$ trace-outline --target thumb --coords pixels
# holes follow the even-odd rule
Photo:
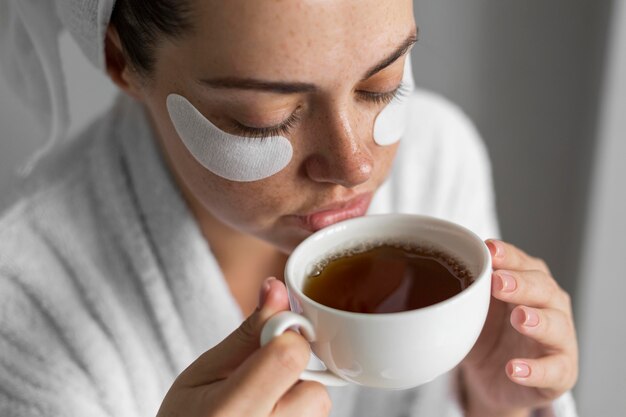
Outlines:
[[[182,383],[188,386],[206,385],[227,377],[256,350],[260,347],[260,334],[263,326],[267,320],[277,313],[289,309],[288,295],[285,285],[274,277],[265,280],[260,290],[258,307],[238,328],[217,345],[203,354],[181,374]]]

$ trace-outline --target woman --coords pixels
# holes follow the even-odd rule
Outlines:
[[[369,213],[400,211],[434,215],[464,224],[486,238],[497,235],[489,166],[485,151],[472,126],[458,110],[433,94],[412,90],[408,53],[417,36],[411,1],[280,1],[124,0],[87,3],[57,0],[56,9],[88,55],[104,62],[108,76],[123,92],[111,111],[83,133],[79,139],[47,156],[32,174],[27,194],[2,217],[0,228],[0,408],[2,416],[240,416],[296,416],[346,415],[483,416],[576,415],[567,392],[577,380],[577,348],[569,298],[552,278],[546,264],[507,243],[493,239],[486,241],[493,255],[493,297],[487,323],[474,349],[456,370],[424,387],[400,392],[383,392],[355,387],[328,389],[314,382],[297,382],[310,353],[303,338],[290,332],[259,349],[259,329],[270,316],[289,307],[281,273],[289,252],[312,232],[340,220]],[[28,2],[14,3],[27,16]],[[107,30],[90,37],[90,26]]]

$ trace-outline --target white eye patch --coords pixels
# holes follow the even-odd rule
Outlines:
[[[287,166],[292,158],[293,150],[291,144],[287,138],[280,136],[276,136],[265,138],[256,138],[242,137],[224,132],[206,118],[185,98],[176,94],[169,94],[166,101],[168,112],[178,134],[189,151],[199,163],[214,174],[232,181],[247,182],[260,180],[276,174]]]
[[[373,136],[376,143],[382,146],[390,145],[398,141],[404,133],[407,121],[408,113],[408,105],[411,93],[414,88],[414,82],[412,72],[410,56],[406,57],[402,81],[403,86],[398,97],[394,98],[377,116],[374,123]]]

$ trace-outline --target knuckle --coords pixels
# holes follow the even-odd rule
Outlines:
[[[332,407],[332,402],[327,392],[325,391],[323,396],[321,397],[320,398],[318,404],[319,404],[321,413],[319,414],[322,416],[327,416],[330,414]]]
[[[571,297],[569,293],[563,290],[562,291],[561,298],[562,298],[564,306],[566,309],[567,313],[571,312],[572,310],[572,301]]]
[[[560,355],[555,363],[554,369],[555,375],[555,381],[562,381],[567,380],[571,372],[571,367],[568,358],[564,355]]]
[[[532,365],[532,376],[534,381],[538,384],[543,384],[546,380],[547,378],[545,366],[544,366],[540,363],[536,363]]]
[[[546,283],[547,285],[547,293],[551,300],[552,299],[556,299],[560,298],[560,294],[561,290],[557,282],[550,276],[549,275]]]
[[[307,385],[306,390],[307,388],[312,408],[318,411],[313,415],[318,416],[325,416],[329,415],[332,407],[332,402],[328,393],[327,389],[321,384],[316,382],[307,381],[302,383]]]
[[[578,366],[577,361],[576,359],[572,359],[569,368],[570,370],[570,374],[569,383],[566,388],[569,390],[573,388],[576,383],[578,379],[579,370]]]
[[[571,338],[574,334],[574,329],[573,324],[569,318],[566,314],[560,311],[556,311],[556,314],[559,314],[557,322],[555,325],[555,330],[559,330],[559,335],[561,336],[560,340],[563,345],[569,344]]]
[[[513,251],[517,254],[516,257],[519,262],[523,262],[526,263],[532,261],[533,257],[530,255],[525,251],[518,246],[512,245],[511,244],[512,253]]]
[[[238,339],[245,344],[255,341],[256,342],[258,338],[258,333],[256,322],[254,316],[250,316],[241,324],[237,330],[236,334]]]
[[[568,329],[569,333],[568,334],[571,339],[572,345],[572,350],[575,354],[576,359],[578,355],[577,334],[575,324],[571,316],[567,316]]]
[[[549,269],[548,265],[544,259],[540,258],[534,258],[537,265],[538,269],[544,272],[549,273],[550,270]]]
[[[232,412],[231,412],[222,404],[215,404],[212,409],[207,412],[206,417],[230,417],[232,416]]]
[[[314,404],[316,409],[320,412],[315,415],[326,416],[329,414],[332,407],[332,402],[328,394],[328,390],[321,384],[317,382],[307,382],[308,388],[311,394],[311,400]]]
[[[310,351],[307,344],[302,337],[292,332],[286,332],[286,333],[276,338],[270,343],[274,358],[278,364],[280,366],[295,374],[296,373],[300,373],[306,367],[310,355]]]
[[[563,311],[568,314],[571,310],[571,298],[569,294],[562,288],[554,278],[550,278],[551,284],[550,296],[553,301],[555,306],[559,309]]]
[[[559,378],[555,381],[558,381],[558,387],[561,392],[564,392],[572,388],[577,378],[577,367],[573,365],[572,360],[564,355],[559,361],[559,364],[557,370]]]
[[[568,352],[563,355],[563,366],[568,372],[568,379],[576,380],[578,372],[578,361],[577,354],[574,350],[574,352]]]
[[[531,263],[533,262],[535,258],[527,253],[527,252],[518,247],[515,247],[518,253],[518,261],[521,263]]]

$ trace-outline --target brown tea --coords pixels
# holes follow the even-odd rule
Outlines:
[[[344,256],[336,256],[322,262],[313,275],[307,278],[303,290],[308,297],[324,305],[342,310],[361,313],[392,313],[422,308],[447,299],[460,292],[472,283],[473,279],[468,269],[451,256],[437,250],[416,246],[383,244]]]

